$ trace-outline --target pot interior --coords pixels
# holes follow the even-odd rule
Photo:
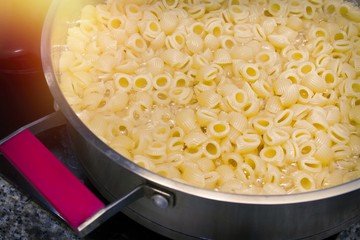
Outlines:
[[[84,5],[101,3],[103,1],[85,0],[77,1],[63,0],[61,1],[53,1],[43,30],[42,49],[42,56],[45,73],[48,84],[57,104],[68,120],[70,124],[86,141],[89,148],[93,148],[98,152],[105,156],[105,161],[111,161],[110,166],[114,164],[131,171],[141,178],[161,185],[173,190],[189,193],[189,194],[223,201],[249,203],[276,204],[317,200],[339,195],[350,192],[359,190],[360,183],[360,179],[355,180],[338,186],[327,189],[304,193],[267,196],[263,195],[231,194],[202,189],[177,182],[158,175],[139,166],[128,160],[110,148],[87,128],[74,112],[62,93],[59,86],[60,77],[61,73],[59,69],[59,61],[61,53],[66,49],[65,45],[68,32],[68,28],[74,25],[74,21],[79,18],[79,14]],[[112,183],[107,180],[104,188],[111,192],[116,190],[116,184]],[[98,178],[97,174],[90,172],[91,178],[96,179]],[[98,182],[100,186],[104,184],[103,180]],[[117,177],[113,181],[120,181]],[[85,167],[89,163],[85,161]],[[102,175],[107,175],[105,171]],[[114,194],[115,197],[119,194]]]

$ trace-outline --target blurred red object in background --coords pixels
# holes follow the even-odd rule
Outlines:
[[[24,125],[29,123],[54,111],[53,108],[53,99],[51,95],[44,76],[41,61],[40,47],[42,26],[51,0],[13,0],[9,1],[0,1],[0,139]]]

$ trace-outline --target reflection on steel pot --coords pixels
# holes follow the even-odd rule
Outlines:
[[[53,100],[45,80],[43,72],[40,54],[40,42],[42,25],[46,15],[50,0],[41,0],[34,2],[26,2],[16,0],[12,1],[4,1],[0,2],[0,116],[0,138],[4,137],[23,125],[32,121],[53,111]]]
[[[93,134],[75,114],[62,94],[58,84],[60,72],[58,67],[60,54],[66,39],[68,24],[77,18],[82,7],[88,3],[94,3],[98,1],[77,1],[64,0],[53,2],[46,23],[43,34],[42,52],[45,74],[51,91],[60,109],[64,114],[69,123],[70,133],[74,148],[88,175],[100,193],[111,202],[144,185],[153,187],[153,194],[147,198],[141,198],[124,208],[123,212],[138,222],[154,230],[159,233],[175,239],[274,239],[322,239],[339,231],[353,222],[360,218],[360,179],[327,189],[289,195],[251,195],[223,193],[189,186],[158,175],[143,168],[128,160],[113,150]]]

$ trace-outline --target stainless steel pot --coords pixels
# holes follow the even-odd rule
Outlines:
[[[305,193],[286,195],[248,195],[224,193],[197,188],[171,180],[144,169],[120,155],[105,144],[90,131],[74,113],[61,92],[58,83],[60,73],[58,67],[58,59],[67,34],[66,30],[69,25],[79,14],[81,7],[86,4],[99,2],[90,0],[53,0],[44,28],[42,43],[42,56],[45,74],[50,89],[59,108],[68,122],[71,139],[75,150],[93,184],[106,199],[111,202],[117,201],[122,203],[118,208],[131,218],[143,225],[161,234],[174,239],[323,239],[340,231],[354,222],[360,219],[360,179],[332,188]]]

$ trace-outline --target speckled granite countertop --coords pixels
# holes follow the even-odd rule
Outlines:
[[[13,187],[7,182],[4,179],[0,178],[0,240],[10,240],[17,239],[26,240],[24,239],[38,240],[42,239],[71,240],[79,239],[64,223],[44,210],[35,203],[27,196],[23,194]]]

